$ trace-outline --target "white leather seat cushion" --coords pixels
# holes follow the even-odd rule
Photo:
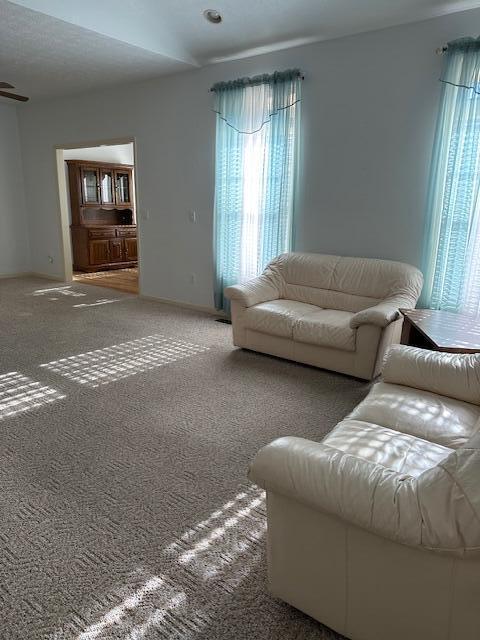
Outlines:
[[[464,445],[477,430],[480,416],[480,407],[462,401],[409,387],[380,382],[375,385],[365,400],[358,405],[348,417],[355,420],[360,420],[396,430],[454,449]]]
[[[356,330],[351,328],[349,323],[353,313],[345,311],[326,309],[321,309],[317,306],[291,300],[279,299],[258,304],[248,308],[244,312],[244,319],[246,328],[264,333],[292,339],[300,342],[350,351],[355,351],[355,344]]]
[[[356,331],[350,327],[350,320],[354,314],[350,312],[328,309],[319,309],[304,316],[296,321],[293,328],[293,339],[299,342],[335,348],[350,351],[355,351],[355,343]]]
[[[325,439],[322,443],[359,458],[378,464],[384,467],[409,476],[417,477],[425,471],[434,467],[448,456],[453,450],[447,447],[407,434],[366,422],[347,418],[341,422],[337,426]]]
[[[293,328],[294,324],[305,316],[319,310],[317,306],[296,301],[281,299],[266,302],[247,308],[244,312],[244,320],[246,328],[265,333],[282,337],[293,338]]]

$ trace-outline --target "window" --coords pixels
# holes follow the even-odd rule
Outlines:
[[[434,148],[429,192],[425,246],[425,284],[422,299],[424,306],[440,309],[477,315],[480,311],[480,98],[480,40],[465,38],[448,44],[442,77],[443,87]]]
[[[270,260],[281,253],[291,249],[297,154],[297,133],[299,124],[301,74],[295,70],[215,85],[217,122],[216,137],[216,177],[214,253],[216,274],[215,287],[215,306],[228,312],[228,304],[223,295],[224,288],[259,275]]]

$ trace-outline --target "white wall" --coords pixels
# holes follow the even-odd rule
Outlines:
[[[73,149],[68,149],[64,151],[64,160],[73,159],[94,161],[121,164],[134,164],[134,155],[133,142],[128,144],[110,145],[104,145],[93,147],[88,147]]]
[[[245,60],[216,65],[129,87],[49,102],[27,104],[21,109],[20,120],[30,218],[32,257],[35,270],[53,274],[60,273],[60,257],[55,169],[53,146],[60,143],[136,136],[140,244],[142,264],[142,293],[204,305],[212,305],[212,216],[214,193],[214,158],[215,120],[209,88],[216,81],[299,66],[305,73],[303,111],[303,144],[296,227],[296,249],[396,259],[419,265],[425,193],[440,86],[438,82],[441,60],[435,53],[436,48],[457,37],[479,34],[480,9],[427,21],[278,52]],[[198,212],[198,224],[190,223],[188,213],[192,208]],[[55,256],[54,265],[48,265],[47,254]],[[147,221],[141,215],[146,209],[151,213]],[[196,274],[196,284],[190,282],[190,274]]]
[[[23,173],[20,151],[20,144],[16,110],[14,105],[0,103],[0,276],[26,272],[30,270],[29,260],[28,231],[25,204]]]

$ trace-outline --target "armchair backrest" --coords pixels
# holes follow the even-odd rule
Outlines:
[[[384,382],[410,387],[448,397],[480,406],[480,354],[462,354],[438,352],[404,345],[392,345],[385,358],[382,374]]]
[[[269,274],[274,278],[284,298],[316,305],[322,307],[357,312],[375,305],[383,300],[399,295],[411,298],[411,307],[415,305],[421,290],[423,279],[421,272],[413,266],[398,262],[376,259],[345,257],[312,253],[285,253],[274,259],[267,267]]]

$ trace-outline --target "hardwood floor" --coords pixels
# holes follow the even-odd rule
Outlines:
[[[74,272],[73,276],[73,280],[85,284],[90,284],[119,290],[130,293],[137,294],[139,290],[138,285],[138,267],[130,268],[116,270],[95,272],[91,273],[78,272]]]

